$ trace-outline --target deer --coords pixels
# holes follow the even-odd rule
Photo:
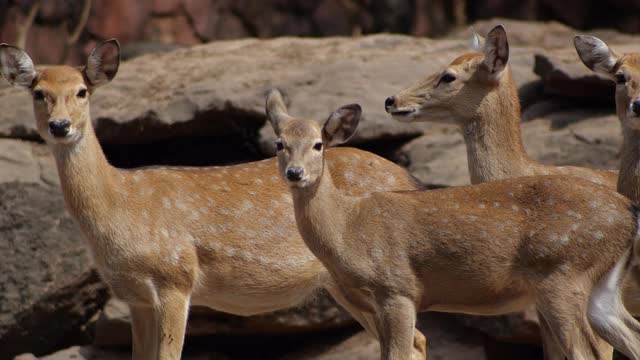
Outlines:
[[[425,121],[456,124],[462,130],[467,152],[467,160],[471,184],[478,184],[490,181],[526,176],[547,175],[567,175],[579,177],[615,189],[619,181],[617,171],[595,169],[573,166],[552,166],[539,163],[528,156],[523,145],[520,126],[520,104],[515,83],[508,64],[509,48],[506,30],[502,25],[497,25],[488,34],[486,40],[475,32],[472,37],[472,47],[476,51],[460,55],[441,71],[425,78],[385,100],[386,111],[397,121],[409,123]],[[625,288],[625,305],[634,315],[640,315],[640,286],[631,281]]]
[[[486,40],[474,32],[472,39],[472,47],[474,51],[460,55],[441,71],[426,77],[385,100],[385,108],[394,120],[407,123],[424,121],[454,124],[460,128],[465,140],[471,184],[477,184],[489,181],[525,176],[544,175],[572,175],[614,188],[617,181],[616,171],[602,170],[571,166],[551,166],[540,163],[527,156],[522,140],[520,126],[520,104],[515,83],[508,64],[509,54],[509,45],[505,28],[501,25],[496,25],[488,34]]]
[[[561,175],[522,177],[460,187],[423,191],[387,191],[352,197],[337,189],[326,160],[327,148],[345,143],[356,130],[362,110],[358,104],[345,105],[332,112],[322,127],[314,121],[295,118],[282,112],[282,103],[275,92],[267,96],[266,111],[277,136],[276,144],[279,172],[291,192],[297,227],[306,245],[328,270],[342,295],[363,314],[380,341],[382,359],[407,359],[410,355],[417,311],[433,311],[493,315],[519,311],[534,303],[543,323],[541,330],[546,354],[551,359],[598,359],[612,358],[611,344],[631,358],[640,359],[640,326],[621,303],[622,284],[630,264],[634,261],[638,237],[638,211],[628,199],[614,190],[581,178]]]
[[[55,160],[66,208],[79,225],[101,278],[108,284],[113,295],[128,304],[132,321],[132,358],[137,359],[180,359],[190,305],[202,305],[224,312],[246,316],[298,306],[325,287],[358,321],[361,314],[340,295],[327,271],[306,247],[296,228],[291,195],[279,178],[274,158],[231,166],[209,167],[171,167],[157,166],[129,169],[116,168],[109,163],[101,148],[90,117],[90,97],[97,89],[113,80],[120,65],[120,46],[114,38],[96,45],[83,67],[55,66],[37,69],[25,50],[6,44],[0,44],[0,71],[10,84],[31,92],[37,131],[47,144]],[[341,190],[354,195],[385,190],[407,190],[420,188],[415,179],[404,169],[369,152],[345,147],[327,153],[327,164],[339,174],[335,181]],[[416,332],[414,358],[426,358],[426,341],[422,333]],[[357,173],[372,173],[368,178],[353,177]]]
[[[594,36],[579,35],[574,38],[574,45],[581,61],[591,70],[616,82],[615,98],[616,112],[621,124],[623,139],[621,154],[620,170],[617,183],[617,190],[635,203],[640,204],[640,142],[640,92],[639,88],[640,80],[640,54],[634,53],[619,55],[612,50],[605,42]],[[628,285],[629,297],[640,302],[640,290]],[[631,273],[635,281],[640,280],[640,267],[635,266]]]

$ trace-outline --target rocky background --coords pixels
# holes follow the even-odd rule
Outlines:
[[[124,45],[125,59],[114,82],[97,91],[91,102],[95,128],[109,160],[116,166],[127,167],[155,164],[216,165],[255,160],[273,155],[273,134],[263,115],[263,93],[274,85],[288,92],[291,114],[323,120],[336,106],[355,101],[364,107],[364,119],[351,145],[370,150],[407,167],[420,181],[432,187],[469,184],[463,139],[456,128],[444,125],[395,123],[384,111],[383,100],[417,79],[439,70],[468,48],[470,34],[465,23],[495,14],[534,20],[557,18],[581,28],[604,26],[637,32],[633,11],[615,12],[614,8],[631,10],[634,5],[621,0],[610,3],[607,13],[582,1],[468,1],[338,0],[198,1],[0,0],[0,42],[22,43],[37,63],[79,63],[99,40],[116,36]],[[64,210],[57,174],[51,155],[36,133],[29,95],[0,81],[0,351],[0,359],[127,359],[130,342],[128,311],[113,297],[94,271],[79,230]],[[511,46],[510,63],[521,97],[524,144],[532,157],[548,164],[617,168],[621,135],[613,104],[613,83],[592,74],[580,63],[570,40],[577,32],[588,32],[605,40],[620,53],[640,51],[639,37],[611,30],[579,31],[557,22],[530,22],[495,18],[473,22],[474,29],[483,35],[498,22],[506,26]],[[379,348],[323,292],[301,308],[249,318],[228,315],[201,308],[191,309],[185,359],[375,359]],[[429,359],[541,359],[535,314],[524,314],[490,318],[440,314],[421,314],[419,325],[428,338]],[[250,37],[268,38],[283,35],[319,36],[356,35],[352,37],[251,39],[209,42],[213,40]],[[399,35],[365,35],[382,31],[437,36],[437,39]],[[618,21],[608,20],[607,14],[616,15]]]

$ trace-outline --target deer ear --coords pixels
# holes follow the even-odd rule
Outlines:
[[[340,107],[332,113],[326,122],[322,130],[322,135],[323,141],[327,147],[338,145],[344,143],[350,139],[356,131],[362,112],[360,105],[356,104],[351,104]]]
[[[618,60],[618,56],[601,40],[592,36],[579,35],[574,37],[574,45],[581,60],[586,66],[595,72],[601,73],[610,76],[613,72],[614,67]]]
[[[489,72],[495,79],[499,79],[507,65],[509,56],[509,46],[505,29],[502,25],[498,25],[489,32],[483,48],[483,52],[485,56],[484,65]]]
[[[473,33],[471,37],[470,46],[473,51],[482,52],[484,51],[484,47],[486,40],[480,35],[477,32],[473,31]]]
[[[34,65],[31,59],[25,51],[19,48],[4,43],[0,45],[0,71],[12,86],[17,86],[27,88],[31,87],[36,77],[36,73]]]
[[[293,119],[288,114],[287,107],[284,100],[282,93],[277,89],[271,89],[267,94],[265,104],[265,112],[277,136],[279,136],[285,123]]]
[[[90,54],[83,72],[86,79],[92,87],[98,87],[108,83],[114,78],[118,70],[120,59],[120,47],[118,41],[114,39],[110,39],[99,44]]]

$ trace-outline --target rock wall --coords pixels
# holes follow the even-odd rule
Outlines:
[[[410,34],[421,36],[443,36],[453,29],[466,28],[468,23],[487,18],[500,17],[533,20],[558,20],[576,28],[587,29],[608,27],[631,33],[640,31],[640,21],[635,11],[640,10],[638,3],[632,0],[618,0],[606,2],[594,0],[568,0],[564,1],[538,0],[511,1],[507,0],[186,0],[0,0],[0,42],[18,43],[27,49],[38,63],[62,63],[79,64],[98,41],[116,37],[126,46],[124,53],[127,57],[150,51],[166,51],[180,45],[191,45],[216,40],[235,39],[248,37],[267,38],[281,36],[297,36],[314,37],[378,33],[383,32]],[[34,18],[29,21],[29,11],[36,9]]]

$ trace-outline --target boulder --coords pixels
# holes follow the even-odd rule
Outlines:
[[[209,336],[198,342],[188,340],[182,358],[188,360],[217,359],[272,358],[287,360],[308,360],[373,359],[378,358],[380,353],[378,342],[362,330],[350,329],[343,331],[336,331],[320,336],[307,336],[300,334],[287,337],[282,336],[263,338],[236,336],[221,338]],[[465,327],[456,321],[453,316],[447,314],[425,313],[419,315],[417,325],[428,337],[428,358],[437,360],[488,359],[484,354],[483,345],[484,341],[481,333]],[[127,359],[131,356],[126,346],[116,349],[93,345],[94,346],[74,346],[43,357],[42,360]],[[14,360],[31,360],[36,358],[31,354],[25,353]]]
[[[219,335],[230,336],[250,336],[259,335],[263,336],[286,335],[323,331],[329,329],[335,329],[354,324],[349,314],[341,308],[337,306],[328,293],[322,291],[307,303],[296,308],[281,310],[277,312],[246,317],[223,313],[204,307],[191,307],[185,336],[195,338]],[[104,347],[112,347],[129,346],[131,342],[131,322],[129,310],[126,304],[116,299],[111,298],[107,303],[97,320],[95,330],[94,345]]]
[[[619,165],[618,153],[622,142],[620,124],[612,108],[608,111],[604,109],[572,109],[556,110],[550,113],[541,114],[521,125],[524,145],[529,156],[543,163],[551,165],[572,165],[608,169],[617,169]],[[406,159],[411,173],[424,183],[434,185],[458,186],[469,184],[469,178],[465,144],[459,129],[454,126],[433,124],[424,135],[406,144],[399,150],[400,156]]]
[[[476,331],[466,328],[455,321],[451,315],[434,313],[423,313],[418,316],[417,327],[424,332],[427,342],[427,359],[432,360],[461,360],[466,359],[483,360],[488,358],[484,354],[482,334]],[[333,344],[320,346],[316,345],[282,356],[283,360],[303,359],[308,360],[329,360],[352,359],[356,360],[375,359],[380,357],[379,342],[362,330]]]
[[[139,40],[144,28],[146,22],[153,9],[153,0],[142,0],[133,2],[125,0],[93,0],[91,11],[87,24],[87,31],[99,39],[104,39],[115,38],[124,43]]]
[[[92,268],[92,262],[77,227],[65,210],[53,162],[44,145],[16,140],[0,139],[0,233],[0,256],[3,260],[0,264],[0,358],[5,359],[19,353],[27,351],[42,354],[82,338],[85,332],[84,327],[107,299],[107,291]]]
[[[410,139],[422,133],[420,127],[391,122],[382,105],[386,97],[413,81],[417,73],[428,73],[451,61],[466,45],[456,41],[439,41],[387,35],[358,38],[246,40],[213,43],[165,53],[138,57],[123,63],[115,80],[107,86],[98,90],[93,98],[92,111],[99,137],[103,143],[136,144],[189,136],[246,138],[264,126],[264,91],[274,86],[284,89],[290,96],[292,114],[324,120],[332,110],[345,103],[358,102],[364,106],[364,118],[353,145],[390,139]],[[8,105],[0,116],[0,135],[37,139],[28,93],[21,90],[4,87],[0,89],[0,102]]]

